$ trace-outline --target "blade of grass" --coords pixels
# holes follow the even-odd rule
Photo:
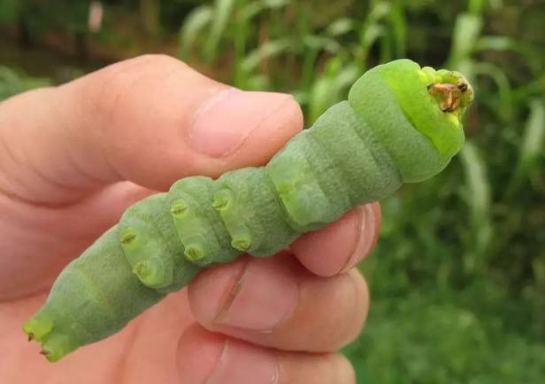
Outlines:
[[[208,63],[215,63],[219,55],[221,38],[224,33],[225,32],[235,6],[236,0],[216,0],[214,6],[214,12],[212,26],[208,40],[205,45],[204,52],[204,57]]]
[[[4,66],[0,66],[0,101],[8,98],[22,92],[32,89],[51,85],[51,81],[44,78],[39,78],[29,77],[16,71]]]
[[[303,47],[303,56],[302,75],[301,88],[307,90],[311,88],[313,83],[316,78],[316,65],[318,58],[322,53],[326,52],[332,55],[338,54],[341,49],[341,45],[335,40],[327,36],[312,35],[310,36],[306,36],[302,39]]]
[[[469,60],[472,54],[474,47],[474,45],[481,32],[483,25],[483,21],[481,17],[474,14],[469,14],[460,14],[456,19],[453,35],[453,40],[450,55],[448,62],[448,66],[452,68],[459,68],[463,62]]]
[[[200,6],[191,12],[186,18],[179,32],[179,58],[188,62],[190,59],[192,49],[197,43],[203,30],[211,23],[213,16],[213,9],[209,6]]]
[[[259,16],[268,12],[277,12],[282,11],[285,7],[289,6],[292,0],[263,0],[259,1],[251,0],[238,0],[235,19],[236,23],[234,28],[235,34],[234,40],[236,53],[235,57],[233,82],[235,86],[242,87],[255,87],[259,84],[263,84],[263,78],[254,76],[250,79],[251,75],[244,70],[243,65],[244,58],[247,56],[248,42],[252,39],[254,31],[252,28],[252,22]],[[267,80],[267,84],[271,83]]]
[[[483,258],[492,238],[492,229],[490,212],[492,200],[491,194],[490,183],[487,174],[487,167],[484,159],[474,144],[468,141],[464,146],[460,154],[460,159],[463,166],[465,176],[464,195],[465,201],[469,208],[471,220],[469,231],[469,237],[470,239],[464,259],[464,265],[467,272],[472,272],[478,269],[478,265],[484,262]]]
[[[543,153],[545,145],[545,101],[541,99],[535,99],[530,102],[530,113],[526,125],[522,142],[519,152],[519,160],[512,178],[510,181],[506,190],[506,200],[512,199],[528,177],[536,168],[539,164],[538,160],[543,157]]]
[[[341,94],[359,77],[359,68],[355,65],[347,65],[345,60],[340,56],[329,60],[327,64],[324,73],[315,82],[309,93],[309,118],[311,123],[315,121],[329,107],[340,100],[345,95]]]
[[[514,107],[512,95],[512,88],[509,79],[503,70],[494,64],[486,62],[482,62],[478,63],[474,63],[472,67],[472,75],[484,75],[490,77],[494,82],[498,88],[498,92],[499,102],[497,108],[495,108],[497,115],[501,117],[506,122],[511,120],[514,115]]]
[[[392,11],[390,15],[390,19],[391,33],[394,41],[395,47],[394,55],[398,58],[406,57],[407,47],[408,30],[407,21],[407,16],[406,16],[403,2],[395,2],[393,6]]]
[[[154,35],[158,35],[161,25],[161,4],[160,0],[140,0],[140,15],[142,24],[145,30],[149,33]]]
[[[362,72],[368,69],[368,58],[372,47],[384,33],[385,29],[382,21],[388,16],[391,11],[392,7],[390,3],[383,1],[376,1],[372,7],[359,33],[359,46],[356,53],[356,61],[360,66]]]
[[[327,28],[325,31],[325,35],[332,37],[339,37],[352,32],[356,29],[356,24],[354,20],[346,17],[342,17],[333,21]]]
[[[256,49],[248,54],[246,58],[242,61],[241,66],[244,71],[248,73],[254,72],[258,68],[260,63],[264,60],[272,58],[280,55],[285,53],[289,51],[293,48],[294,44],[291,38],[280,40],[268,41],[260,46]]]
[[[488,0],[469,0],[468,8],[468,12],[473,15],[477,16],[481,16],[484,12],[487,6]]]
[[[535,75],[539,74],[542,70],[543,64],[542,60],[545,55],[545,49],[534,44],[507,36],[482,36],[476,43],[474,47],[475,52],[482,51],[512,51],[524,57],[525,62]]]

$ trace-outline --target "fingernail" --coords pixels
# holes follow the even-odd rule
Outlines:
[[[286,94],[266,92],[246,92],[233,88],[221,92],[210,100],[201,110],[197,112],[197,116],[190,131],[189,136],[190,145],[197,151],[206,155],[217,158],[226,157],[236,152],[243,144],[253,131],[269,119],[277,119],[281,121],[283,112],[287,114],[292,112],[287,103],[292,97]],[[285,111],[281,108],[284,104],[288,106]]]
[[[257,349],[248,345],[236,342],[227,341],[222,354],[214,371],[206,382],[206,384],[277,384],[279,376],[278,362],[275,355],[271,350]]]
[[[258,332],[271,332],[288,319],[295,309],[299,298],[299,289],[292,271],[288,266],[269,260],[254,260],[247,263],[245,268],[227,296],[215,319],[216,324],[220,325]]]
[[[360,207],[361,212],[359,216],[360,218],[353,229],[356,231],[357,240],[354,249],[341,272],[345,272],[355,267],[360,262],[370,253],[376,242],[378,233],[379,221],[379,217],[377,217],[377,207],[373,204],[368,204]]]

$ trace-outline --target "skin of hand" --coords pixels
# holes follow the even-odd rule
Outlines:
[[[366,283],[354,267],[369,253],[376,241],[381,216],[377,203],[356,208],[326,228],[303,236],[286,250],[268,260],[243,257],[234,263],[202,271],[188,288],[170,296],[129,324],[122,332],[106,340],[80,349],[56,364],[48,363],[38,352],[38,346],[26,342],[20,325],[43,304],[54,278],[67,263],[116,222],[126,207],[156,191],[164,191],[180,177],[196,175],[215,177],[230,169],[265,164],[287,141],[304,127],[301,109],[291,96],[277,93],[244,92],[210,80],[173,58],[151,55],[122,62],[60,87],[31,91],[0,103],[0,346],[3,352],[0,362],[0,383],[22,384],[107,383],[124,384],[153,383],[210,384],[355,384],[353,367],[336,351],[358,337],[367,316],[369,298]]]

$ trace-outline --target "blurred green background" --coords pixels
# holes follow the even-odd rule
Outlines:
[[[64,82],[114,61],[148,52],[164,52],[181,58],[208,75],[245,89],[278,90],[293,93],[304,107],[308,125],[329,106],[345,97],[349,87],[369,66],[406,56],[426,65],[462,70],[476,87],[477,100],[466,121],[468,144],[445,172],[427,183],[406,187],[383,203],[384,223],[379,247],[362,267],[370,282],[373,304],[365,333],[345,351],[356,367],[359,383],[382,384],[418,383],[481,384],[544,384],[545,380],[545,180],[543,151],[545,130],[545,0],[377,0],[373,1],[275,0],[122,0],[94,1],[44,0],[1,0],[0,5],[0,99],[34,87]]]

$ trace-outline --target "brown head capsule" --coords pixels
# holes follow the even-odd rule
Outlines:
[[[462,94],[467,91],[467,84],[463,83],[459,85],[457,85],[446,83],[440,84],[433,84],[428,87],[430,94],[436,98],[440,103],[440,107],[443,112],[449,113],[456,111],[460,106]]]

